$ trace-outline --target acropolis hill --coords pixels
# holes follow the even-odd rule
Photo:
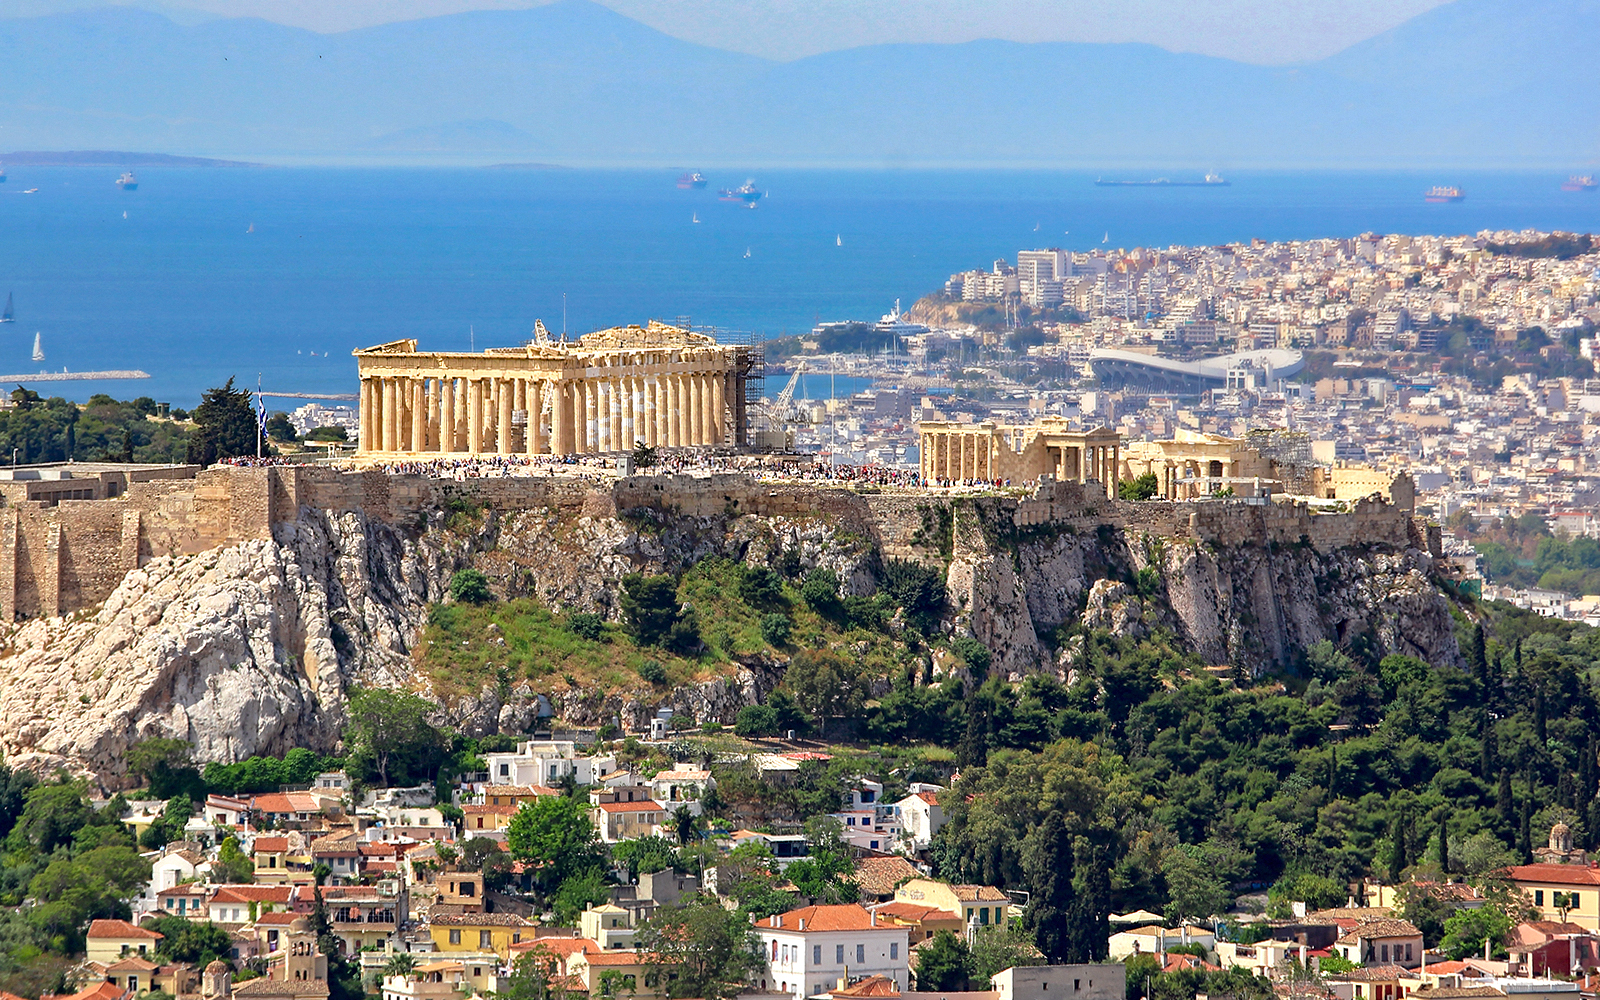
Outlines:
[[[1438,535],[1380,500],[1363,501],[1347,514],[1314,514],[1299,504],[1235,500],[1127,503],[1106,499],[1097,484],[1050,482],[1029,494],[957,495],[940,491],[768,483],[742,475],[625,477],[611,480],[555,475],[465,480],[304,467],[214,468],[187,479],[131,482],[112,499],[15,502],[1,514],[0,590],[23,623],[10,627],[0,669],[0,746],[13,764],[43,771],[62,765],[119,782],[127,746],[151,734],[192,740],[198,759],[228,761],[296,746],[331,747],[351,684],[427,686],[414,654],[430,606],[446,600],[452,572],[477,567],[500,597],[529,597],[558,612],[585,610],[616,619],[619,581],[627,572],[672,573],[712,556],[766,566],[781,553],[836,572],[847,595],[874,591],[886,559],[911,559],[942,570],[950,594],[944,628],[987,643],[1002,676],[1067,669],[1049,636],[1072,620],[1127,636],[1164,629],[1212,663],[1261,672],[1321,639],[1366,635],[1376,647],[1450,663],[1458,658],[1446,598],[1435,584]],[[583,725],[619,715],[642,721],[663,703],[700,721],[727,721],[776,685],[782,663],[762,656],[721,666],[720,676],[673,690],[576,690],[557,677],[440,701],[465,732],[493,732],[543,697],[563,720]],[[1141,569],[1154,567],[1155,587],[1133,585]]]

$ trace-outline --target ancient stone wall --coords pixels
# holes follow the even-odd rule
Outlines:
[[[600,518],[646,508],[674,517],[709,518],[747,514],[770,518],[819,518],[876,544],[887,558],[937,560],[954,508],[973,501],[934,493],[858,490],[804,483],[770,484],[739,476],[636,476],[608,484],[578,477],[446,479],[310,467],[210,468],[191,480],[136,481],[119,499],[66,501],[55,507],[25,501],[0,510],[0,620],[68,613],[102,603],[128,571],[156,557],[192,554],[245,541],[272,539],[272,525],[296,519],[303,508],[362,515],[400,529],[420,525],[423,512],[461,503],[505,513],[542,509]],[[1266,541],[1282,545],[1307,543],[1320,552],[1370,544],[1430,550],[1429,539],[1400,508],[1365,500],[1350,514],[1314,514],[1302,505],[1218,501],[1125,503],[1103,499],[1074,482],[1056,482],[1023,499],[989,497],[978,500],[988,521],[1018,532],[1052,524],[1090,533],[1105,525],[1149,536],[1196,539],[1222,548]]]

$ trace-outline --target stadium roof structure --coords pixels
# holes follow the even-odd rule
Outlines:
[[[1282,349],[1254,350],[1184,362],[1140,353],[1110,349],[1097,349],[1090,352],[1089,364],[1097,379],[1108,389],[1128,387],[1184,395],[1198,395],[1206,390],[1226,387],[1228,370],[1245,368],[1266,371],[1270,378],[1287,378],[1298,374],[1305,366],[1302,352]]]

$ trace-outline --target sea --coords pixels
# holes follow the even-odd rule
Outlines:
[[[941,287],[948,275],[1034,248],[1123,248],[1346,236],[1365,232],[1423,234],[1526,228],[1600,231],[1600,193],[1562,192],[1563,172],[1229,173],[1230,187],[1096,187],[1096,173],[1032,170],[707,170],[707,190],[679,190],[676,170],[279,168],[139,168],[137,191],[121,191],[114,168],[16,166],[0,189],[0,297],[14,295],[16,322],[0,326],[0,376],[59,370],[141,369],[149,380],[35,383],[37,391],[81,401],[98,391],[192,407],[204,389],[225,382],[276,392],[351,394],[357,389],[352,349],[412,337],[422,349],[462,350],[514,345],[530,337],[536,319],[569,336],[617,324],[683,317],[726,336],[792,334],[829,320],[872,320]],[[751,179],[764,194],[754,210],[719,200],[717,190]],[[1422,192],[1436,184],[1459,185],[1467,194],[1459,204],[1425,204]],[[837,379],[806,378],[798,395],[814,398],[846,392]],[[30,359],[36,332],[47,360]],[[1148,174],[1121,170],[1106,177],[1142,179]]]

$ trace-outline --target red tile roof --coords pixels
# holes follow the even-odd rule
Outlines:
[[[815,905],[789,911],[777,917],[758,922],[753,929],[780,929],[790,931],[799,931],[803,921],[805,931],[865,930],[874,928],[871,914],[859,904]],[[773,920],[779,921],[775,928]]]
[[[118,919],[94,919],[91,924],[86,936],[89,939],[141,939],[158,940],[162,938],[162,934],[139,927],[127,921]]]
[[[1600,885],[1600,870],[1578,865],[1554,864],[1533,864],[1512,867],[1505,869],[1505,873],[1512,881],[1553,884],[1585,885]]]
[[[287,851],[289,847],[289,838],[282,836],[257,837],[254,843],[254,851],[258,853],[274,853]]]
[[[275,886],[248,884],[227,884],[219,887],[213,897],[212,902],[231,903],[248,903],[253,902],[286,905],[291,901],[293,886]]]
[[[663,806],[651,800],[646,800],[641,802],[619,802],[601,803],[597,808],[608,813],[619,813],[652,811],[659,812],[664,810]]]

